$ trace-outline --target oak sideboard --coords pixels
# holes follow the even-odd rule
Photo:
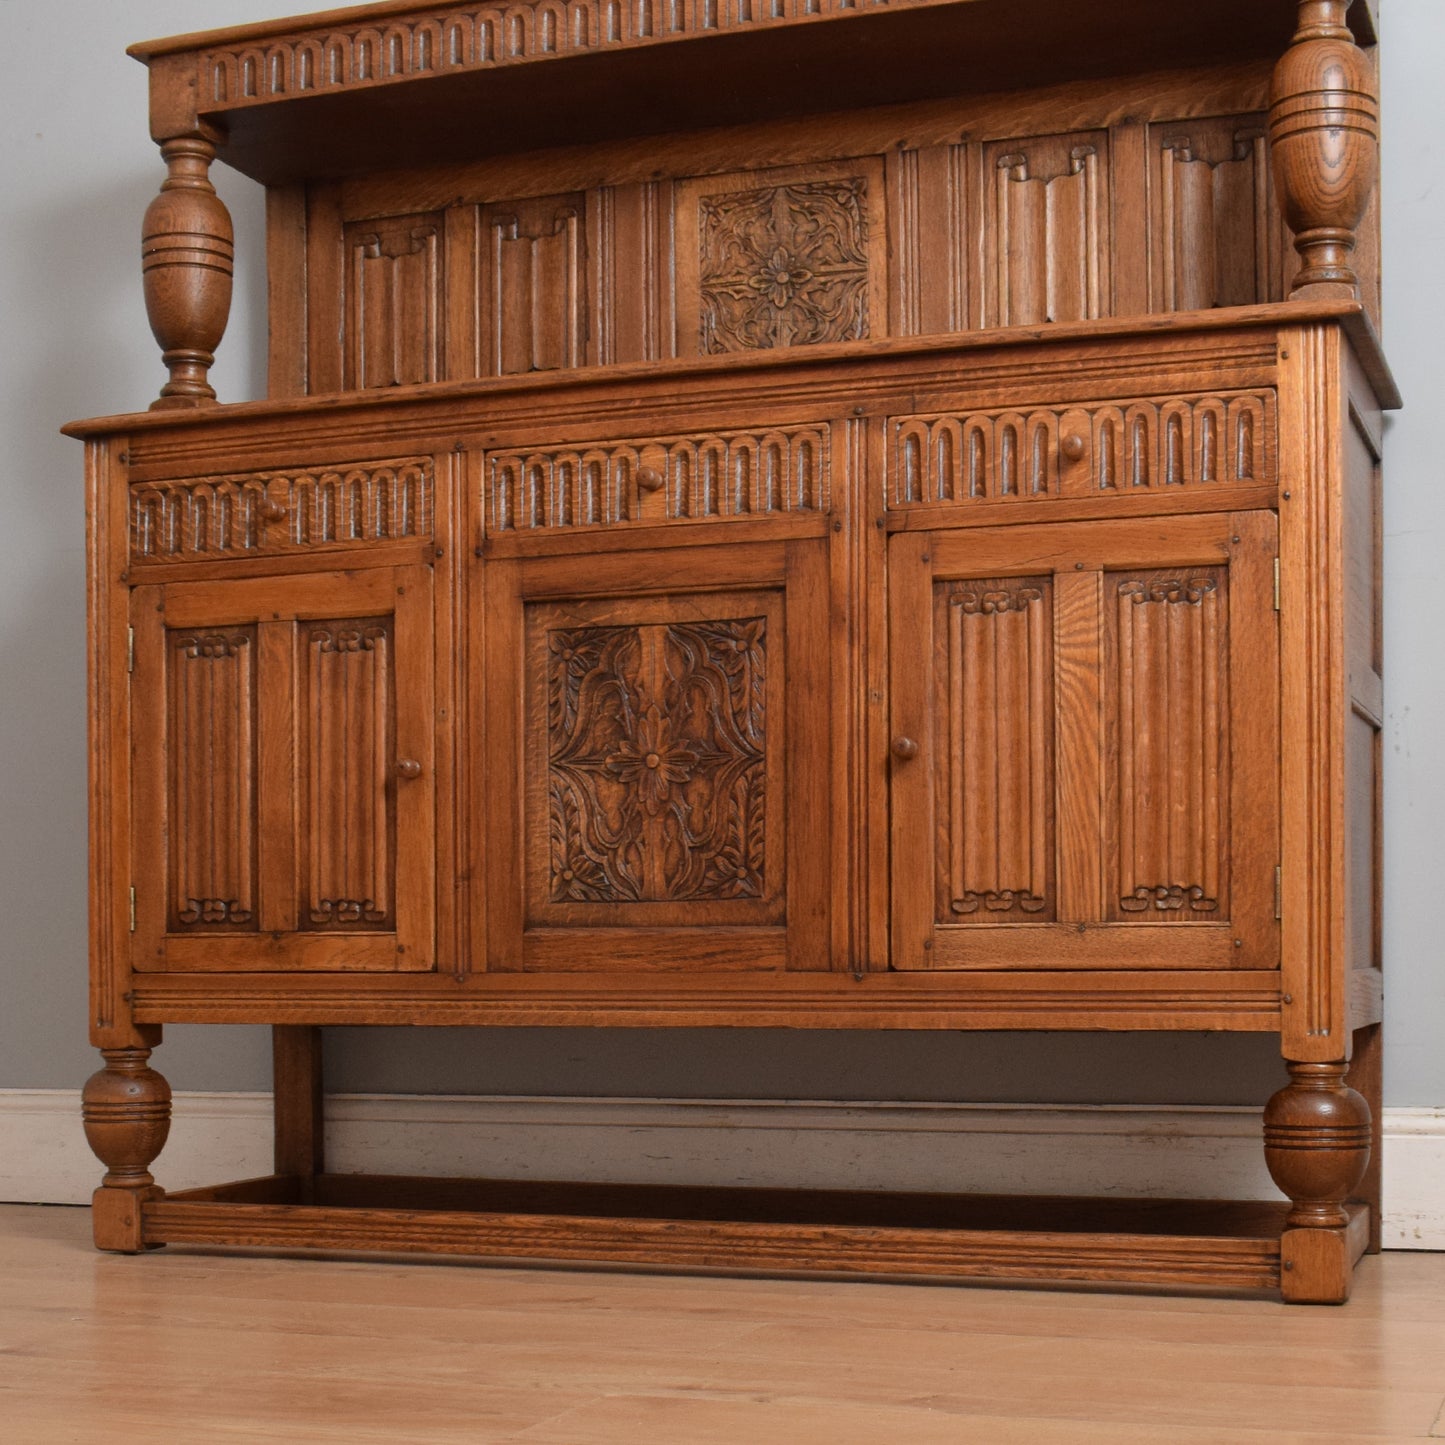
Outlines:
[[[168,376],[150,411],[72,424],[86,444],[89,524],[92,1035],[105,1063],[85,1088],[85,1130],[107,1172],[93,1202],[97,1245],[129,1253],[170,1243],[385,1250],[735,1269],[1247,1288],[1339,1302],[1379,1231],[1380,941],[1380,412],[1399,403],[1379,346],[1374,9],[1340,0],[389,0],[141,45],[166,177],[143,222],[144,292]],[[682,1188],[338,1175],[324,1163],[320,1029],[341,1024],[1268,1032],[1278,1037],[1289,1080],[1265,1107],[1262,1137],[1278,1203]],[[166,1022],[273,1026],[277,1158],[273,1175],[173,1194],[150,1174],[170,1124],[170,1089],[150,1059]],[[208,175],[217,157],[266,185],[270,356],[268,399],[220,406],[207,378],[230,308],[233,231]]]

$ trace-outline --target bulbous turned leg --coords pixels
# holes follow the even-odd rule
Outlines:
[[[1378,104],[1374,74],[1369,58],[1356,46],[1345,20],[1350,0],[1299,0],[1299,25],[1292,44],[1275,69],[1271,87],[1270,138],[1276,187],[1302,263],[1290,289],[1293,297],[1359,298],[1358,278],[1351,265],[1356,232],[1374,190],[1378,164]]]
[[[149,1067],[150,1048],[133,1047],[101,1050],[107,1066],[87,1080],[82,1096],[84,1128],[89,1145],[108,1170],[93,1198],[93,1222],[96,1247],[130,1254],[145,1248],[141,1232],[141,1204],[160,1193],[148,1168],[166,1143],[171,1119],[171,1090],[163,1076]]]
[[[1348,1297],[1354,1262],[1368,1237],[1368,1220],[1355,1220],[1344,1205],[1364,1174],[1371,1152],[1371,1114],[1365,1098],[1344,1083],[1346,1062],[1288,1064],[1292,1082],[1273,1096],[1264,1111],[1265,1159],[1273,1180],[1292,1203],[1281,1242],[1282,1289],[1286,1299],[1308,1302],[1341,1302]]]
[[[234,248],[232,221],[208,178],[215,147],[199,136],[166,140],[161,149],[169,170],[160,192],[147,209],[142,232],[143,284],[148,317],[170,375],[152,409],[201,406],[214,403],[217,397],[207,378],[228,319],[231,298]]]

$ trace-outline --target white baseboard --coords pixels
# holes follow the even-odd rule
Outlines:
[[[730,1185],[897,1189],[1192,1198],[1278,1198],[1263,1164],[1258,1109],[1220,1107],[1042,1106],[386,1095],[348,1095],[327,1100],[328,1167],[347,1172]],[[0,1201],[86,1203],[100,1173],[81,1132],[77,1091],[0,1089]],[[270,1095],[255,1093],[177,1094],[170,1142],[154,1169],[160,1184],[174,1190],[270,1172]],[[1445,1112],[1444,1108],[1385,1110],[1385,1243],[1391,1248],[1445,1249]]]

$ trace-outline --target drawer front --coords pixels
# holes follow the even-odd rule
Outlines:
[[[429,538],[434,526],[434,467],[430,457],[410,457],[326,467],[280,469],[135,484],[130,489],[130,551],[133,564],[274,556]]]
[[[944,412],[893,417],[890,422],[888,504],[893,508],[1166,494],[1178,491],[1271,485],[1277,481],[1276,405],[1272,390],[1258,390],[1010,409]]]
[[[587,528],[714,522],[802,513],[821,514],[830,510],[830,427],[822,423],[634,439],[522,447],[486,453],[487,524],[492,535],[559,532]]]

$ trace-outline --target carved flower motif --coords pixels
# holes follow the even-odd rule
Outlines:
[[[656,816],[669,801],[673,785],[688,782],[699,761],[695,749],[686,742],[673,743],[671,721],[655,702],[641,714],[634,736],[621,739],[616,751],[605,760],[608,770],[621,781],[636,787],[641,804],[649,815]]]
[[[772,305],[780,310],[788,306],[799,289],[813,279],[814,273],[801,259],[784,248],[778,246],[768,256],[762,269],[748,280],[749,287],[765,296]]]

